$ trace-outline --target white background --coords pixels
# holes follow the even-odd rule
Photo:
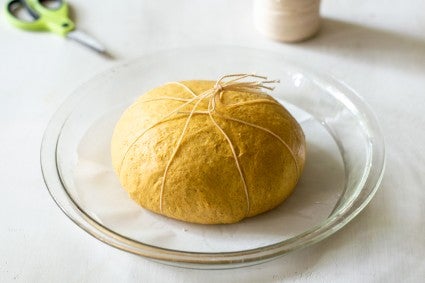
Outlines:
[[[4,11],[0,15],[0,282],[256,282],[425,282],[425,18],[425,2],[421,0],[366,1],[362,0],[323,0],[322,13],[324,17],[322,31],[315,39],[297,45],[287,45],[270,41],[257,33],[252,24],[250,1],[244,0],[179,0],[134,1],[71,0],[72,13],[77,26],[100,39],[115,56],[116,60],[107,60],[71,41],[49,34],[24,32],[10,26],[4,19]],[[212,271],[189,270],[161,265],[107,246],[85,233],[65,217],[49,196],[42,180],[39,163],[39,150],[43,132],[51,116],[71,91],[96,74],[119,62],[161,49],[209,44],[234,45],[274,50],[328,72],[347,83],[359,92],[374,110],[382,127],[387,147],[387,170],[381,187],[369,206],[345,228],[318,244],[265,264],[236,270]],[[0,1],[2,9],[5,1]]]

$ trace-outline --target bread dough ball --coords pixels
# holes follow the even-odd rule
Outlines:
[[[199,95],[215,87],[215,81],[196,81],[166,84],[147,92],[125,111],[115,127],[111,143],[112,163],[122,185],[136,203],[149,210],[172,218],[190,222],[208,224],[231,223],[271,210],[280,204],[291,194],[303,170],[305,157],[305,140],[301,127],[286,109],[270,96],[266,94],[241,91],[223,90],[211,110],[211,98],[200,100],[193,100],[194,94]]]

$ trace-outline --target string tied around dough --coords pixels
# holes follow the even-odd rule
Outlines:
[[[238,74],[233,74],[225,75],[219,78],[211,89],[206,90],[198,95],[192,90],[181,82],[171,82],[166,84],[174,84],[178,85],[191,94],[192,98],[170,97],[162,97],[146,100],[140,102],[146,102],[162,100],[172,100],[184,103],[173,110],[158,121],[143,131],[130,145],[125,153],[121,162],[121,167],[131,147],[149,130],[164,122],[172,116],[180,114],[188,114],[176,146],[173,151],[170,158],[167,163],[163,173],[160,191],[159,210],[163,214],[163,203],[165,186],[168,172],[171,165],[175,157],[181,146],[184,137],[189,127],[191,119],[194,115],[208,115],[213,124],[224,137],[229,145],[231,151],[239,174],[242,182],[246,200],[246,215],[248,215],[250,210],[250,205],[248,188],[242,168],[234,146],[230,138],[214,117],[219,117],[224,120],[232,121],[252,127],[267,133],[279,140],[289,152],[293,159],[298,172],[298,179],[300,174],[297,160],[292,150],[282,138],[270,130],[261,126],[234,118],[223,115],[216,111],[217,99],[222,102],[224,91],[230,91],[251,93],[258,94],[264,94],[264,90],[273,90],[274,88],[269,84],[279,83],[279,80],[268,80],[267,77],[254,74],[248,74],[242,73]],[[271,99],[263,99],[259,99],[249,100],[225,105],[229,107],[235,107],[250,104],[267,103],[281,106],[279,103]],[[204,100],[208,100],[208,106],[206,110],[197,110],[200,104]],[[191,111],[184,111],[183,108],[188,106],[193,103]],[[254,80],[247,80],[250,78]]]

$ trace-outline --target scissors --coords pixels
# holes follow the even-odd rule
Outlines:
[[[8,2],[7,1],[5,14],[8,21],[13,25],[21,29],[32,31],[47,31],[55,33],[61,36],[69,38],[78,42],[102,54],[107,54],[105,48],[96,40],[82,31],[76,29],[75,24],[68,18],[68,4],[63,0],[12,0]]]

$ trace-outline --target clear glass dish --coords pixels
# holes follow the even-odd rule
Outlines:
[[[320,241],[340,229],[358,214],[372,198],[378,187],[383,174],[385,159],[383,138],[373,114],[358,95],[351,88],[329,76],[313,71],[298,63],[290,62],[283,55],[265,51],[234,47],[199,47],[160,52],[146,56],[114,68],[94,78],[78,88],[60,108],[49,123],[42,142],[41,153],[41,166],[45,182],[52,197],[65,214],[81,228],[96,238],[114,247],[164,263],[179,266],[210,269],[229,268],[250,265],[266,261]],[[109,144],[113,128],[122,111],[147,90],[166,82],[193,79],[215,79],[224,74],[254,72],[282,81],[271,94],[290,110],[303,127],[307,142],[307,159],[304,173],[296,189],[287,201],[270,212],[229,225],[200,225],[181,222],[150,213],[132,202],[120,186],[110,163]]]

